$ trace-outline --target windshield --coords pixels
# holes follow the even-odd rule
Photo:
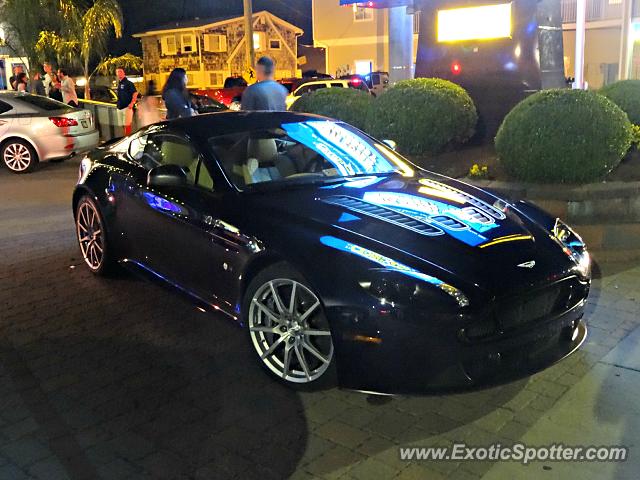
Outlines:
[[[227,175],[239,189],[268,184],[310,183],[330,181],[348,177],[399,173],[405,175],[414,174],[410,164],[385,145],[374,140],[346,124],[324,120],[312,120],[301,122],[285,123],[276,128],[238,133],[210,138],[209,144]]]

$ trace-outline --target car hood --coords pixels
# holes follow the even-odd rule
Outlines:
[[[268,218],[289,222],[294,218],[316,230],[321,237],[335,238],[385,256],[428,274],[468,283],[496,295],[528,288],[560,278],[571,270],[573,263],[544,228],[531,220],[510,204],[487,192],[461,182],[434,174],[408,178],[397,175],[382,177],[370,176],[315,188],[297,188],[260,195],[261,208],[269,209]]]

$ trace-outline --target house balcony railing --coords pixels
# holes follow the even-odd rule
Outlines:
[[[587,0],[586,16],[586,20],[589,21],[601,20],[605,18],[605,2],[609,0]],[[576,23],[577,4],[577,0],[561,0],[561,5],[562,23]]]

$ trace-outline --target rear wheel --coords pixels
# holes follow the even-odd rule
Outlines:
[[[85,263],[94,274],[100,275],[104,275],[112,272],[115,266],[107,239],[104,221],[95,202],[88,196],[83,196],[79,201],[76,210],[76,227],[77,237],[81,252]]]
[[[335,383],[334,350],[330,329],[319,298],[297,272],[285,264],[278,264],[262,271],[250,284],[245,295],[243,311],[251,340],[260,361],[267,370],[286,384],[296,387],[318,387],[331,386]]]
[[[37,155],[34,148],[27,142],[23,140],[15,139],[5,142],[0,150],[0,154],[5,165],[12,173],[21,174],[28,173],[34,170],[38,162]]]

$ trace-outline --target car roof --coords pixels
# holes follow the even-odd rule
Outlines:
[[[214,136],[219,136],[253,130],[277,128],[284,123],[294,123],[312,120],[331,120],[326,117],[316,115],[285,111],[279,112],[256,111],[252,112],[234,111],[225,111],[199,115],[188,118],[177,119],[161,122],[159,127],[177,128],[188,134],[197,136],[205,140]]]

